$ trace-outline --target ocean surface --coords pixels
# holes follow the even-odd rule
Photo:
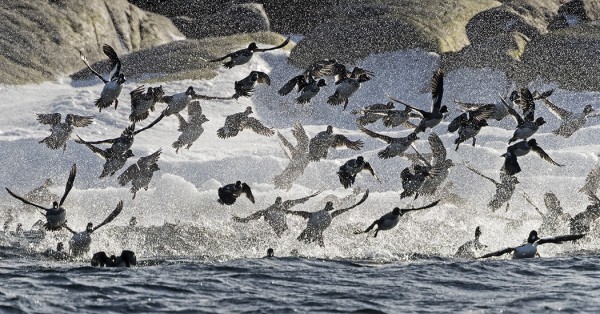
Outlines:
[[[43,261],[33,256],[21,256],[14,250],[3,248],[0,257],[0,313],[122,313],[127,312],[244,313],[375,313],[450,312],[531,313],[535,312],[598,313],[600,309],[600,255],[587,252],[581,255],[523,260],[465,260],[409,255],[405,261],[387,262],[363,260],[282,257],[210,261],[203,257],[141,259],[139,268],[93,268],[84,263]]]

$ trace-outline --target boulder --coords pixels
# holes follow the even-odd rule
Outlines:
[[[600,91],[600,85],[600,65],[598,61],[600,57],[600,22],[590,22],[574,27],[560,29],[538,37],[529,42],[521,58],[521,63],[514,77],[517,81],[526,83],[539,78],[545,81],[558,83],[561,88],[576,91]]]
[[[559,8],[557,17],[549,23],[548,30],[554,30],[562,28],[575,26],[581,23],[600,19],[600,0],[573,0],[564,4]]]
[[[271,46],[280,44],[286,39],[281,35],[269,32],[259,32],[261,33],[239,34],[222,37],[214,37],[199,39],[189,39],[177,41],[156,47],[134,52],[121,56],[121,60],[123,64],[123,71],[128,80],[144,83],[149,83],[188,79],[210,79],[217,74],[216,70],[221,66],[222,62],[209,63],[204,60],[216,58],[247,46],[251,42],[255,42],[259,45]],[[71,75],[73,85],[82,85],[96,82],[92,73],[79,62],[81,70]],[[90,66],[96,69],[101,67],[108,70],[108,60],[104,58]],[[285,49],[290,49],[288,44]]]
[[[381,1],[367,1],[351,0],[345,2],[332,11],[337,13],[334,17],[316,27],[305,36],[292,51],[289,59],[295,66],[304,67],[316,60],[327,58],[335,58],[343,62],[349,63],[373,53],[388,52],[404,49],[419,48],[438,53],[460,50],[470,43],[464,28],[474,15],[500,5],[500,2],[492,0],[458,0],[436,1],[406,0],[401,2]]]
[[[223,11],[211,15],[190,17],[190,15],[173,17],[172,19],[175,25],[189,38],[200,38],[218,36],[225,36],[240,33],[249,33],[270,31],[270,23],[266,13],[262,5],[255,3],[249,3],[245,4],[236,4]]]
[[[106,44],[113,46],[118,54],[158,46],[184,37],[167,18],[142,10],[124,0],[59,0],[47,1],[25,0],[5,0],[0,8],[0,27],[3,31],[0,38],[3,54],[0,58],[0,83],[11,84],[36,83],[54,79],[58,76],[70,73],[82,66],[78,50],[83,51],[89,59],[107,58],[102,52],[101,45]]]

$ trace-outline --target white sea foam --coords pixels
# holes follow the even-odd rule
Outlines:
[[[530,230],[538,227],[541,219],[522,197],[523,191],[532,196],[538,207],[543,208],[543,193],[551,191],[557,194],[567,212],[574,215],[585,208],[588,199],[577,191],[583,184],[585,175],[597,162],[600,145],[597,120],[592,120],[568,140],[551,134],[560,122],[539,102],[536,113],[549,121],[534,138],[557,162],[567,165],[561,168],[553,166],[533,154],[519,159],[523,171],[517,175],[520,181],[508,211],[491,212],[486,206],[495,190],[492,183],[470,172],[461,163],[465,161],[492,178],[498,179],[504,151],[515,124],[512,120],[492,123],[481,131],[475,148],[465,143],[456,153],[452,144],[457,135],[446,133],[447,121],[434,129],[449,150],[449,156],[458,165],[451,169],[448,180],[454,183],[454,192],[468,200],[468,205],[444,205],[405,216],[394,230],[380,233],[376,239],[353,235],[353,231],[366,228],[371,222],[396,206],[422,205],[433,199],[400,200],[401,185],[399,174],[410,162],[405,159],[379,160],[376,153],[386,145],[356,130],[352,109],[387,100],[388,94],[428,110],[432,99],[427,90],[432,73],[439,62],[437,55],[417,50],[373,55],[356,64],[377,73],[351,99],[347,110],[326,104],[326,98],[336,90],[332,80],[308,106],[294,105],[295,91],[284,98],[276,92],[289,79],[302,71],[286,63],[287,53],[280,51],[258,54],[246,65],[220,70],[218,76],[208,81],[162,82],[166,95],[182,92],[191,84],[201,94],[231,96],[234,82],[256,69],[270,74],[272,86],[258,86],[254,97],[228,101],[202,101],[203,113],[211,120],[204,124],[205,132],[190,150],[182,149],[177,155],[171,145],[179,136],[177,118],[168,116],[153,128],[137,136],[133,148],[135,155],[127,165],[161,148],[160,171],[156,173],[148,191],[140,190],[133,201],[127,187],[118,186],[116,176],[98,180],[104,161],[84,146],[69,140],[67,151],[52,151],[37,142],[49,134],[48,127],[37,122],[33,113],[67,113],[95,116],[94,124],[74,131],[87,141],[116,137],[129,125],[129,92],[141,84],[126,82],[118,109],[107,108],[99,114],[93,103],[102,88],[101,84],[77,88],[67,82],[22,86],[0,86],[1,109],[0,132],[1,184],[23,194],[39,185],[48,177],[54,180],[53,192],[61,194],[72,162],[79,165],[74,188],[66,202],[69,226],[81,231],[88,221],[100,223],[121,198],[125,201],[124,211],[112,224],[124,226],[131,216],[136,216],[140,225],[146,227],[178,222],[180,230],[168,236],[172,242],[148,248],[150,241],[145,235],[122,234],[108,227],[98,232],[91,250],[132,248],[142,255],[169,254],[222,256],[226,258],[263,255],[269,245],[281,253],[297,249],[303,254],[312,256],[373,257],[388,259],[404,252],[451,255],[462,242],[471,238],[476,225],[483,226],[482,242],[493,248],[521,243]],[[290,230],[279,240],[263,220],[245,224],[234,223],[230,218],[232,214],[245,216],[271,205],[278,194],[287,199],[302,197],[314,190],[325,190],[320,196],[293,209],[313,211],[322,208],[322,198],[330,194],[343,197],[351,193],[339,184],[336,174],[338,166],[359,154],[370,162],[382,180],[381,185],[366,173],[357,176],[357,186],[373,191],[365,204],[335,219],[325,235],[326,248],[298,243],[295,239],[305,225],[304,219],[289,216]],[[327,160],[311,163],[289,192],[273,189],[272,178],[283,170],[287,162],[276,136],[264,137],[247,130],[236,137],[224,140],[215,135],[227,115],[243,111],[246,106],[252,106],[257,118],[292,139],[290,129],[296,121],[301,121],[311,137],[331,124],[335,131],[366,142],[362,151],[332,150]],[[459,113],[451,101],[496,102],[498,92],[505,94],[510,85],[502,72],[483,69],[464,69],[447,73],[443,103],[450,107],[450,119]],[[252,187],[257,201],[254,206],[245,197],[229,208],[216,203],[218,186],[244,180]],[[574,93],[557,89],[551,99],[557,104],[576,112],[599,97],[597,93]],[[595,249],[597,241],[589,241],[581,246],[544,246],[541,254],[552,255],[576,248]],[[30,226],[40,215],[31,211],[14,210],[15,220]],[[48,237],[36,250],[41,250],[70,238],[65,232]],[[22,208],[18,201],[2,193],[5,220],[10,208]],[[368,128],[396,136],[407,136],[408,130],[386,130],[379,122]],[[148,120],[137,124],[139,129],[158,116],[165,104],[159,104]],[[427,136],[422,134],[416,145],[421,152],[428,152]],[[537,82],[530,86],[542,90],[552,87],[552,83]]]

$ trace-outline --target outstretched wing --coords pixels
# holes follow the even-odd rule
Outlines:
[[[520,92],[520,96],[517,104],[521,109],[523,113],[523,119],[526,121],[534,121],[535,102],[532,94],[528,88],[521,88]]]
[[[252,193],[250,186],[245,183],[242,183],[242,193],[244,193],[249,200],[253,203],[255,203],[255,199]]]
[[[134,132],[135,136],[136,135],[144,131],[149,129],[155,125],[159,122],[165,117],[164,112],[163,112],[152,122],[147,126]],[[131,127],[135,127],[135,123],[130,126]]]
[[[179,126],[177,130],[180,132],[184,132],[188,126],[190,124],[178,113],[173,114],[176,116],[179,122]]]
[[[508,247],[510,248],[507,248],[490,253],[483,255],[477,258],[479,259],[491,257],[505,255],[503,254],[511,253],[516,249],[512,247]]]
[[[62,206],[68,194],[72,188],[73,186],[76,175],[77,168],[75,163],[73,165],[70,172],[68,180],[66,184],[65,191],[60,201],[59,206]]]
[[[517,125],[522,125],[524,122],[523,118],[515,111],[513,107],[509,105],[503,97],[499,94],[499,96],[504,106],[510,115],[514,118],[517,123]]]
[[[431,84],[432,100],[432,112],[440,110],[441,106],[442,99],[443,93],[443,81],[444,75],[441,69],[437,69],[432,78]]]
[[[233,221],[241,223],[247,223],[253,220],[257,220],[264,216],[264,211],[262,210],[260,211],[258,211],[251,215],[244,218],[239,217],[234,215],[233,218],[232,216]]]
[[[288,159],[292,160],[292,156],[293,156],[295,151],[295,147],[284,137],[281,133],[277,132],[277,135],[280,141],[280,143],[283,149],[284,153]]]
[[[139,172],[139,168],[138,168],[137,164],[134,164],[130,166],[120,175],[119,174],[118,180],[119,184],[123,186],[136,177]]]
[[[79,50],[80,54],[80,58],[84,63],[90,71],[103,81],[105,84],[109,82],[108,80],[107,80],[101,75],[93,69],[91,67],[87,59],[81,50]]]
[[[290,214],[302,217],[306,219],[309,219],[312,214],[311,212],[303,211],[292,211],[288,210],[287,213]]]
[[[536,145],[531,147],[532,151],[533,151],[538,154],[541,158],[547,161],[556,166],[562,167],[563,165],[557,163],[540,147]]]
[[[299,75],[294,77],[284,84],[278,91],[279,95],[284,96],[290,93],[299,83],[303,81],[305,76],[303,75]]]
[[[564,235],[552,237],[542,238],[536,242],[540,245],[546,243],[552,243],[559,244],[565,241],[572,241],[577,240],[582,238],[587,234],[575,234],[571,235]]]
[[[42,124],[55,125],[60,123],[61,118],[61,114],[59,113],[55,113],[51,114],[37,114],[37,121],[41,123]]]
[[[111,62],[112,69],[110,73],[109,80],[111,80],[120,74],[121,64],[117,54],[111,46],[107,44],[104,44],[102,48],[104,53],[108,56]]]
[[[274,50],[282,48],[287,45],[290,41],[290,37],[288,37],[282,44],[269,48],[262,48],[254,50],[257,52],[262,52],[267,51]]]
[[[65,119],[68,124],[73,126],[76,127],[85,127],[89,125],[93,122],[93,117],[89,116],[82,116],[71,114],[67,114]]]
[[[469,113],[462,113],[451,121],[448,126],[448,132],[455,132],[464,124],[469,121],[468,114]]]
[[[260,121],[255,118],[251,117],[248,117],[245,124],[243,125],[244,129],[248,127],[249,127],[256,133],[265,136],[271,136],[275,134],[274,130],[263,125]]]
[[[542,98],[543,103],[548,107],[549,111],[553,113],[554,115],[560,119],[565,120],[574,114],[572,112],[568,111],[557,106],[545,98]]]
[[[417,108],[400,100],[387,96],[393,101],[399,103],[415,111],[419,114],[422,119],[424,115],[424,114],[428,113],[427,112],[423,110]]]
[[[229,57],[231,57],[232,53],[230,53],[222,57],[216,59],[208,60],[208,62],[216,62],[224,60]]]
[[[590,171],[586,177],[584,186],[578,191],[588,195],[591,194],[595,194],[598,189],[600,185],[600,166],[597,165]]]
[[[362,198],[355,204],[350,207],[342,209],[337,210],[335,211],[331,214],[332,218],[333,218],[342,214],[349,210],[354,208],[358,206],[364,202],[368,197],[369,193],[369,189],[367,189],[364,194]]]
[[[188,115],[190,120],[200,118],[202,114],[202,109],[201,105],[199,101],[193,101],[189,103],[188,108]]]
[[[392,140],[393,139],[392,137],[377,133],[370,130],[359,124],[357,124],[357,127],[364,133],[374,138],[380,139],[389,144]]]
[[[157,163],[160,156],[162,152],[162,149],[158,149],[158,150],[150,155],[144,157],[140,157],[137,163],[141,170],[142,169],[147,169],[151,167],[152,165]]]
[[[309,144],[310,140],[305,130],[300,122],[296,122],[292,131],[293,136],[295,137],[297,141],[297,146],[296,144],[297,151],[302,152],[308,152],[309,148]]]
[[[440,201],[441,200],[437,200],[427,205],[420,207],[416,208],[412,208],[402,209],[401,210],[405,212],[415,211],[430,208],[436,206]]]
[[[93,232],[94,231],[105,225],[109,223],[121,213],[123,206],[123,201],[121,200],[117,205],[116,207],[103,222],[93,228]]]
[[[482,177],[489,180],[495,184],[496,185],[500,184],[499,183],[493,179],[482,174],[482,173],[475,169],[465,164],[466,168],[477,174]]]
[[[319,191],[315,193],[310,195],[303,198],[292,200],[288,200],[284,202],[283,202],[282,206],[284,210],[287,210],[292,207],[296,205],[304,203],[309,200],[309,199],[318,195],[323,191]]]
[[[352,141],[343,135],[339,134],[334,134],[334,139],[332,143],[332,147],[336,148],[344,146],[350,149],[355,150],[359,150],[363,147],[364,143],[360,140]]]
[[[106,159],[108,158],[108,154],[103,150],[97,147],[96,147],[89,143],[85,141],[78,135],[77,134],[78,140],[75,140],[76,143],[84,144],[85,145],[95,153]]]
[[[258,75],[257,82],[260,83],[268,85],[270,85],[271,81],[270,78],[266,73],[258,71],[251,71],[250,75],[252,75],[252,73],[256,73]]]
[[[428,137],[428,141],[432,150],[432,154],[431,165],[438,165],[446,161],[447,156],[447,152],[445,147],[443,143],[437,134],[432,131]]]
[[[26,204],[31,205],[44,210],[45,211],[47,211],[47,208],[44,207],[31,202],[16,194],[7,188],[6,187],[7,192],[12,196],[17,199]]]

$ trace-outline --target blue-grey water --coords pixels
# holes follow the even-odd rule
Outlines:
[[[257,258],[216,261],[201,257],[139,259],[139,266],[134,268],[94,268],[83,262],[49,261],[34,254],[21,252],[9,247],[3,247],[0,256],[0,312],[13,313],[77,313],[100,312],[104,313],[133,312],[241,313],[335,312],[344,313],[465,312],[594,312],[600,312],[600,254],[580,252],[568,257],[553,257],[523,260],[464,260],[411,255],[405,261],[377,262],[373,260],[340,260],[294,257]]]

